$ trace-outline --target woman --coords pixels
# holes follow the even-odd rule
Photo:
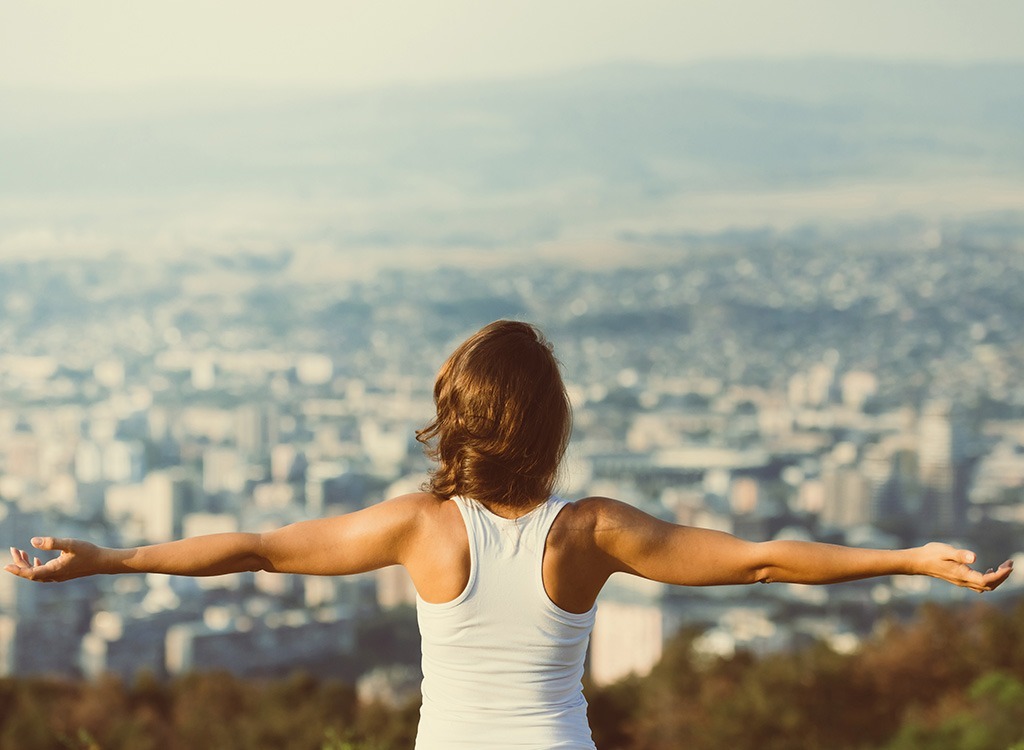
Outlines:
[[[697,586],[762,582],[828,583],[893,574],[927,574],[980,592],[994,589],[1010,575],[1011,563],[983,574],[970,568],[974,554],[938,543],[901,551],[868,550],[796,541],[750,543],[724,533],[669,524],[624,503],[598,496],[570,503],[550,494],[572,428],[569,403],[551,347],[534,327],[520,322],[498,321],[483,328],[458,347],[440,370],[434,389],[437,417],[416,435],[437,463],[425,491],[394,498],[352,514],[298,523],[264,534],[224,533],[131,549],[106,549],[76,539],[33,538],[36,549],[61,551],[59,557],[44,563],[15,548],[8,572],[34,581],[59,581],[88,575],[144,572],[204,576],[256,570],[319,575],[346,575],[402,564],[414,581],[422,640],[423,698],[417,748],[593,748],[581,685],[585,652],[596,613],[595,600],[611,573],[622,572],[672,584]]]

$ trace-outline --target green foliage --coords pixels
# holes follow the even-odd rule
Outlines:
[[[992,671],[984,674],[972,683],[967,693],[967,703],[962,709],[931,721],[921,717],[910,717],[886,750],[944,750],[951,747],[960,750],[997,750],[1024,747],[1024,682],[1019,677],[1000,671]]]
[[[397,709],[359,704],[350,684],[318,680],[300,672],[281,680],[247,681],[226,673],[194,673],[165,684],[144,673],[130,687],[111,676],[90,683],[76,683],[33,679],[0,681],[0,746],[32,750],[193,750],[210,747],[227,750],[376,750],[412,748],[419,704]]]
[[[603,750],[624,750],[634,745],[634,735],[633,718],[637,713],[641,682],[640,678],[632,677],[620,681],[603,689],[599,689],[588,683],[583,689],[588,699],[588,717],[595,743]]]
[[[1010,615],[985,606],[956,610],[927,605],[910,625],[890,624],[856,655],[839,655],[820,643],[799,652],[756,657],[742,653],[726,659],[694,659],[692,631],[667,644],[662,660],[647,677],[587,690],[595,739],[602,750],[668,750],[679,747],[701,750],[860,750],[867,748],[942,750],[1004,750],[1024,739],[1024,609],[1024,602]]]

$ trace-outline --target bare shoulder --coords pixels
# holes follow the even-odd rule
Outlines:
[[[564,522],[552,529],[552,534],[560,533],[553,541],[566,545],[582,555],[588,564],[596,565],[603,571],[637,573],[635,562],[664,546],[667,539],[681,528],[660,519],[622,501],[600,496],[592,496],[576,501],[563,511]]]
[[[657,519],[630,505],[611,498],[599,496],[590,496],[570,503],[561,511],[551,530],[552,540],[558,542],[570,542],[592,546],[601,546],[601,542],[624,528],[633,528],[651,523],[657,523]]]
[[[603,496],[590,496],[568,504],[560,515],[559,522],[563,516],[567,519],[565,523],[574,527],[587,529],[594,534],[616,529],[626,525],[631,526],[649,521],[658,520],[641,510],[624,502]]]
[[[419,594],[428,602],[445,602],[454,599],[465,586],[470,572],[470,556],[468,532],[455,501],[451,499],[443,499],[425,491],[397,497],[390,500],[405,517],[409,525],[401,561],[411,576]]]
[[[616,530],[635,523],[635,515],[650,517],[624,503],[605,497],[593,496],[568,503],[560,512],[550,530],[545,549],[545,584],[551,599],[564,608],[574,612],[587,611],[610,575],[624,569],[619,553]]]
[[[390,512],[396,520],[404,524],[409,532],[422,542],[433,542],[446,541],[456,543],[468,539],[464,524],[454,500],[440,498],[430,492],[416,492],[391,498],[380,505],[391,506]]]
[[[387,505],[392,512],[414,515],[429,512],[444,502],[431,493],[420,491],[396,496],[383,501],[381,505]]]
[[[592,537],[598,515],[596,506],[589,502],[592,498],[587,498],[567,503],[557,515],[549,533],[549,539],[556,542],[562,542],[570,539]]]
[[[418,529],[438,522],[441,516],[445,515],[445,505],[452,503],[443,500],[428,492],[413,492],[384,500],[376,506],[379,512],[386,515],[389,521],[414,527]]]

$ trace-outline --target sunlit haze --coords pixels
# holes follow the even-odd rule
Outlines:
[[[832,56],[957,62],[1024,58],[1019,29],[1024,28],[1024,6],[1013,0],[970,3],[947,0],[817,2],[813,0],[735,0],[731,2],[654,0],[630,3],[587,2],[579,0],[490,3],[456,0],[361,3],[306,0],[284,4],[192,0],[164,5],[115,0],[84,4],[67,0],[46,0],[32,3],[6,3],[0,15],[0,87],[75,89],[131,87],[163,83],[245,84],[254,86],[359,87],[388,83],[428,82],[522,76],[612,61],[676,63],[708,58]]]

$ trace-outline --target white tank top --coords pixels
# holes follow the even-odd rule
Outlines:
[[[587,647],[597,608],[581,614],[570,613],[553,604],[544,588],[542,576],[543,551],[551,524],[568,501],[555,497],[516,520],[498,517],[476,501],[454,497],[467,529],[471,562],[469,580],[463,592],[449,603],[427,603],[417,596],[417,612],[422,641],[422,703],[416,750],[485,749],[594,749],[581,684]]]

